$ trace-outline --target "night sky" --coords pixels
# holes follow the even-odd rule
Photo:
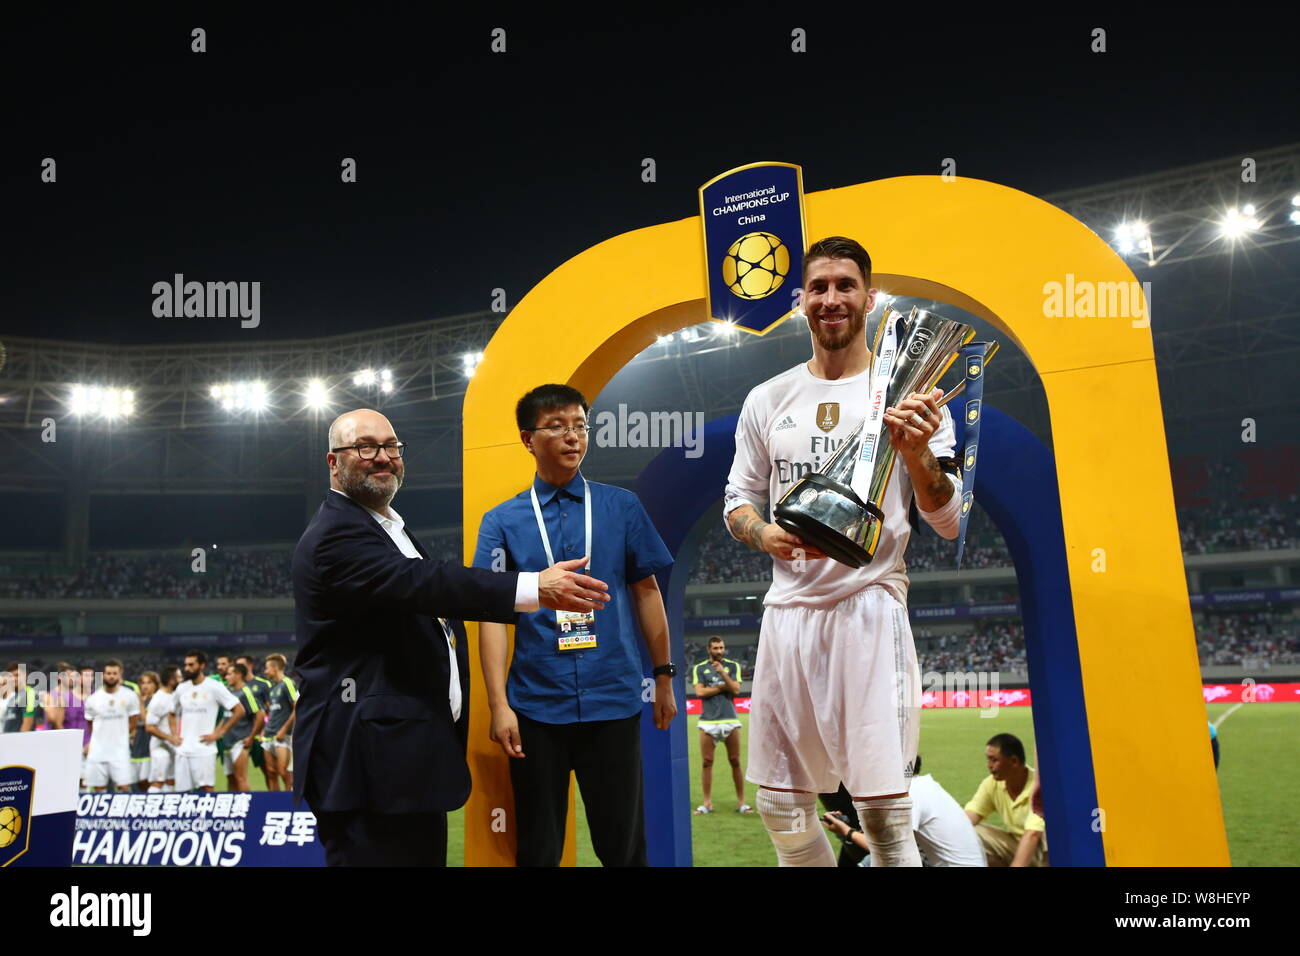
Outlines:
[[[1110,16],[1033,22],[1013,30],[988,18],[960,20],[921,9],[897,21],[861,13],[724,16],[638,22],[648,8],[627,7],[610,27],[488,11],[468,22],[369,14],[281,22],[170,13],[134,24],[118,16],[64,14],[12,24],[5,39],[8,121],[2,171],[8,246],[0,330],[8,334],[108,342],[189,342],[331,334],[486,309],[497,286],[512,306],[544,275],[582,249],[626,230],[695,215],[697,186],[727,168],[762,159],[800,163],[808,192],[900,174],[937,173],[943,157],[956,158],[958,175],[990,179],[1040,195],[1300,141],[1295,73],[1265,72],[1290,65],[1285,36],[1258,21],[1240,37],[1195,23],[1179,29]],[[232,319],[154,318],[152,285],[178,273],[202,281],[262,281],[262,324],[246,331]],[[1088,52],[1092,27],[1107,27],[1109,53]],[[190,29],[205,27],[208,53],[190,53]],[[358,183],[339,182],[343,157],[358,161]],[[807,54],[790,52],[790,30],[807,29]],[[505,27],[507,53],[490,53],[491,29]],[[57,160],[57,184],[40,182],[41,160]],[[641,160],[656,160],[657,182],[641,182]]]

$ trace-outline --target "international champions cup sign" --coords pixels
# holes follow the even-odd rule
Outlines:
[[[316,817],[305,805],[295,806],[290,793],[82,793],[78,802],[72,861],[77,865],[148,866],[324,866],[324,850],[318,839]]]
[[[803,252],[806,244],[801,167],[783,163],[755,163],[725,172],[699,189],[707,281],[709,317],[762,336],[796,311],[798,304],[796,294],[801,284]]]

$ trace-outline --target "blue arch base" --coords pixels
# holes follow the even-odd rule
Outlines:
[[[1020,423],[985,404],[975,495],[1004,536],[1016,568],[1033,701],[1033,714],[1052,865],[1104,866],[1101,834],[1094,829],[1096,795],[1054,463],[1051,453]],[[686,459],[682,449],[666,449],[646,466],[634,488],[677,563],[659,581],[668,614],[673,659],[682,670],[675,682],[679,709],[685,711],[684,602],[686,583],[702,534],[690,534],[705,512],[717,505],[732,462],[737,416],[731,415],[706,424],[701,458]],[[691,866],[689,778],[686,720],[680,717],[667,734],[654,729],[649,706],[642,715],[643,764],[645,775],[645,815],[649,860],[655,866]],[[964,423],[958,421],[958,449],[962,447]]]

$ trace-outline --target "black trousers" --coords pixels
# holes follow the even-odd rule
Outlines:
[[[447,816],[445,812],[406,814],[388,814],[359,810],[357,811],[316,813],[318,834],[324,847],[327,866],[394,867],[402,866],[446,867],[447,847]]]
[[[552,724],[538,722],[517,714],[524,758],[509,760],[514,795],[518,866],[559,866],[562,854],[567,816],[569,772],[576,774],[596,855],[604,866],[647,866],[646,856],[639,715],[615,720]]]

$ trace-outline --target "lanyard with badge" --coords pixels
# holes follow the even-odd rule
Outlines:
[[[597,648],[597,641],[593,609],[585,612],[556,611],[558,638],[558,651],[564,651]],[[532,504],[544,549],[548,567],[553,566],[555,562],[535,486],[530,491]],[[592,536],[592,507],[589,486],[584,476],[585,546],[584,555],[590,559]],[[590,563],[585,570],[590,571]]]

